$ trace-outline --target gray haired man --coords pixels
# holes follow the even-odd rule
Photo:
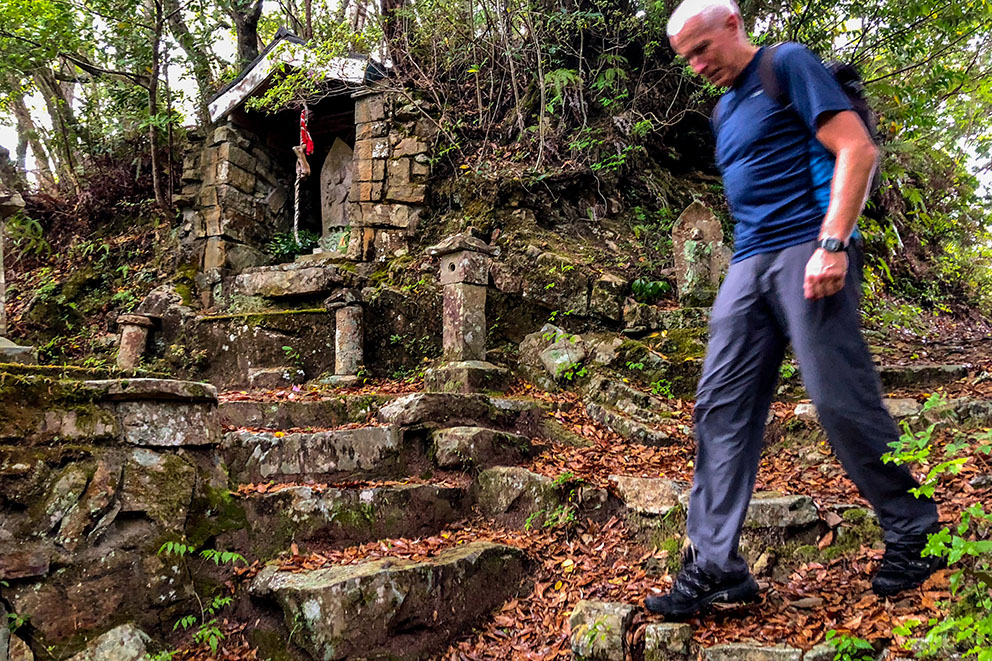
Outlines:
[[[712,311],[709,346],[697,395],[695,422],[698,447],[686,529],[692,546],[669,594],[646,597],[646,608],[672,619],[693,615],[712,603],[754,600],[759,590],[738,550],[742,525],[754,487],[767,414],[786,345],[791,342],[806,386],[838,459],[876,512],[885,533],[886,553],[871,586],[882,597],[921,585],[939,566],[939,559],[920,557],[928,534],[938,525],[935,502],[908,493],[917,484],[907,470],[880,460],[899,433],[882,402],[881,385],[859,327],[860,247],[855,227],[878,156],[876,147],[842,89],[814,54],[798,44],[788,42],[772,50],[756,47],[747,39],[738,7],[732,0],[686,0],[674,12],[667,27],[673,49],[710,83],[728,88],[715,110],[716,157],[735,224],[735,254]],[[758,66],[767,54],[774,53],[771,66],[789,103],[766,95]]]

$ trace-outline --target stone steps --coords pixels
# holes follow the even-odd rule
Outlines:
[[[513,464],[521,462],[535,454],[536,450],[530,439],[526,436],[483,427],[457,426],[435,430],[431,436],[431,453],[435,466],[444,469],[458,469],[483,468],[504,464]]]
[[[315,432],[260,432],[241,430],[225,433],[220,451],[235,482],[246,483],[275,480],[296,481],[334,476],[395,478],[406,476],[406,464],[411,454],[405,446],[398,428],[391,426],[374,426]]]
[[[272,566],[264,568],[250,584],[249,593],[257,600],[275,602],[282,609],[287,627],[295,633],[294,642],[315,658],[331,661],[353,658],[419,659],[445,646],[455,636],[468,629],[519,590],[526,570],[526,558],[520,549],[482,541],[452,547],[422,563],[402,558],[389,558],[299,572],[281,572]]]
[[[242,503],[247,519],[254,553],[261,558],[267,558],[295,543],[317,542],[337,546],[355,545],[380,539],[414,537],[434,534],[448,524],[470,514],[466,489],[454,486],[427,484],[397,484],[392,485],[354,486],[341,487],[295,486],[272,492],[244,497]]]
[[[735,643],[701,647],[692,641],[692,628],[689,624],[661,622],[646,625],[643,641],[643,649],[633,650],[627,648],[636,615],[642,610],[639,606],[624,603],[583,600],[576,605],[570,618],[570,639],[573,658],[585,661],[622,661],[626,658],[642,659],[646,661],[832,661],[837,653],[831,646],[823,644],[806,651],[784,645],[763,645],[755,643]]]
[[[904,422],[914,431],[922,429],[933,423],[937,424],[938,428],[952,425],[962,429],[974,429],[992,426],[992,400],[965,398],[957,398],[947,401],[944,405],[924,411],[921,403],[914,399],[906,398],[884,398],[883,403],[901,428]],[[787,442],[796,442],[810,444],[826,440],[826,434],[819,422],[815,406],[811,403],[799,403],[794,410],[795,417],[784,424],[775,422],[769,426],[768,433],[772,438],[778,437]]]
[[[232,400],[221,401],[218,408],[221,425],[230,428],[257,428],[279,430],[314,427],[337,427],[348,423],[363,422],[375,415],[382,406],[396,398],[392,395],[343,395],[339,397],[321,400],[291,401]]]

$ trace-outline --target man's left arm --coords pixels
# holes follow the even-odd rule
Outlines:
[[[836,157],[831,187],[829,205],[820,230],[819,238],[837,238],[846,242],[849,238],[865,202],[867,189],[878,158],[878,151],[868,134],[859,116],[854,111],[846,110],[831,115],[819,125],[815,137]],[[819,247],[807,263],[804,282],[804,294],[807,299],[814,300],[829,296],[841,290],[844,286],[848,264],[847,252],[830,253]]]

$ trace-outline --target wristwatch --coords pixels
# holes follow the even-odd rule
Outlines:
[[[847,245],[846,242],[834,237],[826,237],[818,241],[817,246],[827,252],[836,253],[844,251]]]

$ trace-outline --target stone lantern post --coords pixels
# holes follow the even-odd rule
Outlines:
[[[117,323],[121,330],[119,346],[116,364],[119,368],[129,370],[134,369],[145,352],[149,334],[155,323],[148,315],[131,313],[118,316]]]
[[[443,287],[443,365],[429,371],[425,378],[426,390],[438,392],[474,392],[482,390],[499,390],[505,383],[508,371],[486,362],[486,339],[487,329],[485,315],[487,287],[492,256],[498,254],[498,249],[467,233],[452,236],[428,250],[429,254],[441,257],[440,280]]]
[[[327,309],[335,311],[335,374],[329,381],[334,385],[346,386],[356,384],[359,380],[358,374],[364,362],[364,334],[362,301],[359,291],[347,288],[338,290],[323,303]]]

